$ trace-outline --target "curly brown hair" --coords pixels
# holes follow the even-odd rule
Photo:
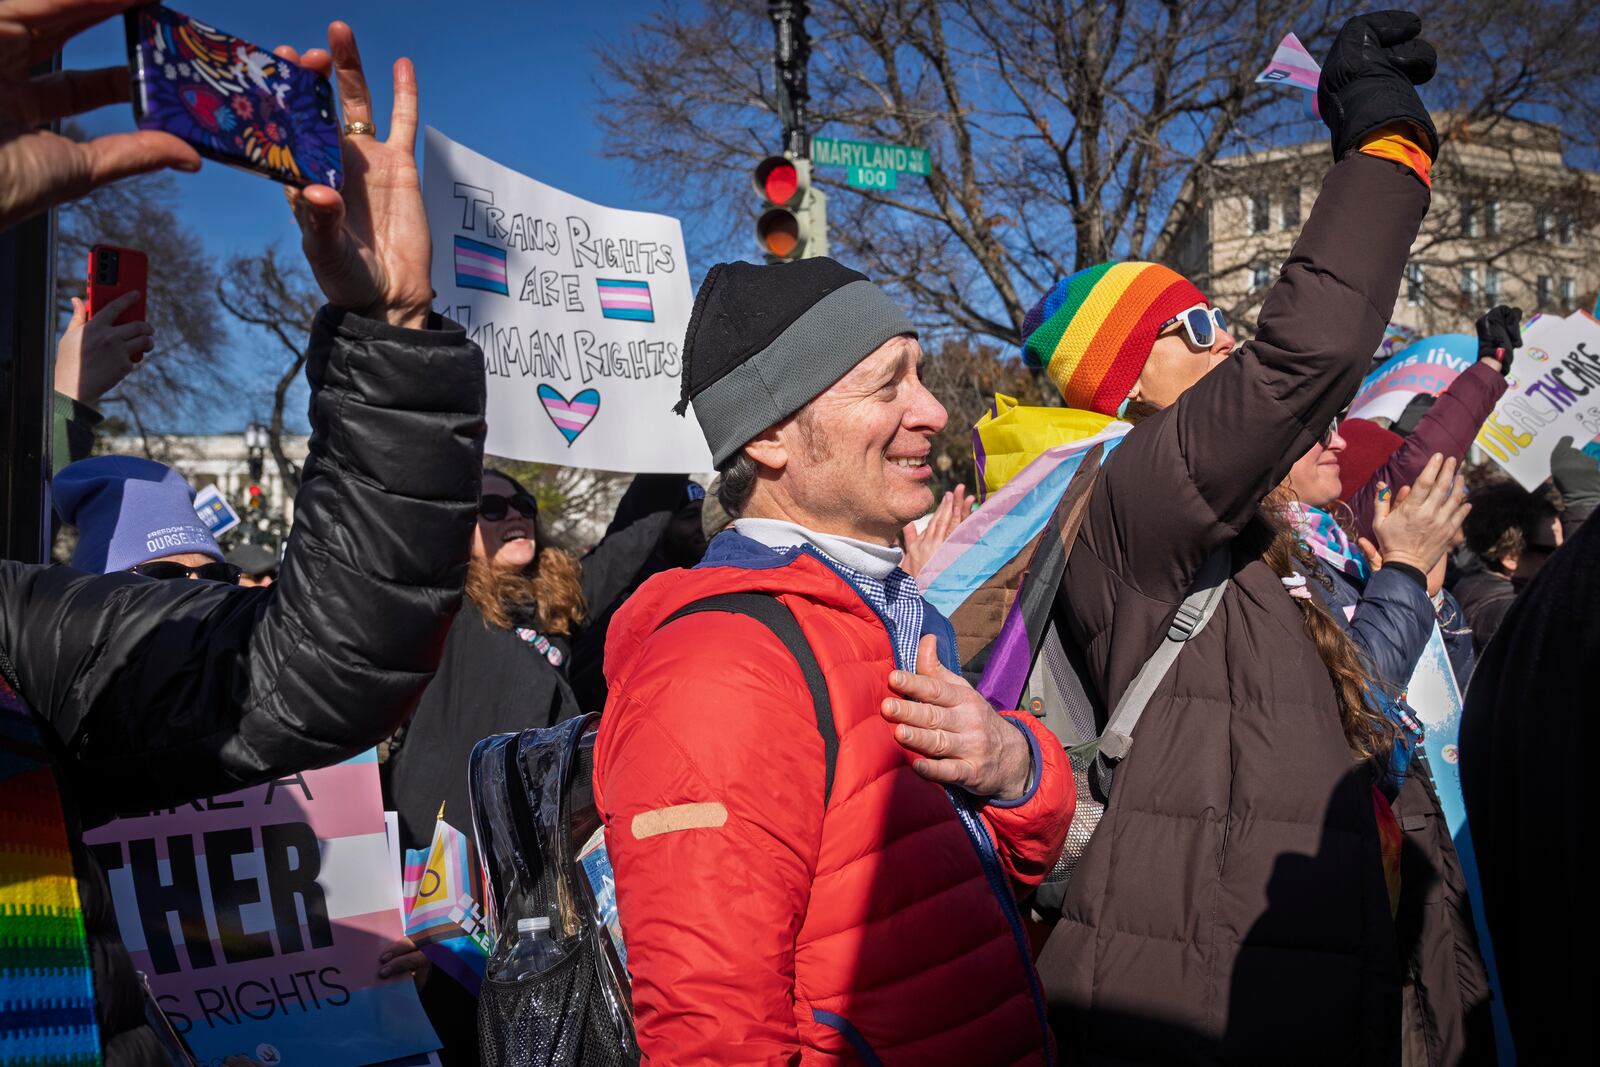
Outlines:
[[[568,636],[584,619],[585,607],[581,585],[581,565],[575,557],[560,547],[546,543],[543,527],[535,515],[533,526],[535,544],[542,546],[529,566],[517,569],[495,567],[490,559],[473,556],[469,562],[465,592],[489,625],[508,630],[513,627],[515,614],[531,610],[536,614],[538,629],[546,635]],[[483,475],[497,477],[509,483],[516,492],[528,492],[521,482],[501,471],[486,467]]]
[[[1396,696],[1370,674],[1351,638],[1320,600],[1313,598],[1294,598],[1305,628],[1333,684],[1346,742],[1359,759],[1371,762],[1375,770],[1384,774],[1399,736],[1396,727],[1386,715],[1372,707],[1370,697],[1378,695]],[[1280,514],[1290,498],[1281,488],[1270,494],[1256,517],[1261,529],[1257,536],[1266,541],[1259,556],[1281,579],[1299,574],[1331,591],[1334,585],[1311,552]]]

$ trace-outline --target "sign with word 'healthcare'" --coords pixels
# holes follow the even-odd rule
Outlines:
[[[1600,437],[1600,323],[1581,311],[1564,317],[1540,314],[1522,328],[1524,345],[1513,354],[1506,392],[1478,434],[1475,443],[1527,489],[1533,490],[1550,476],[1550,456],[1560,439],[1571,436],[1580,445]]]
[[[408,974],[380,981],[378,956],[403,933],[399,897],[386,831],[375,751],[344,763],[152,814],[120,818],[83,836],[109,877],[120,934],[164,1011],[204,1064],[241,1054],[274,1067],[356,1067],[426,1052],[439,1046]]]
[[[814,166],[846,167],[846,182],[851,188],[893,190],[897,184],[896,176],[901,173],[927,176],[930,172],[930,158],[927,148],[821,137],[811,139],[811,161]]]
[[[1444,334],[1425,338],[1409,344],[1379,366],[1364,379],[1350,407],[1350,417],[1397,419],[1414,397],[1420,394],[1438,395],[1477,359],[1477,338],[1461,334]]]
[[[488,453],[530,461],[627,472],[707,472],[714,466],[695,418],[675,415],[682,376],[682,347],[693,299],[680,223],[669,216],[602,207],[511,170],[429,128],[424,145],[424,197],[434,244],[433,281],[439,311],[462,325],[484,353],[488,392]]]

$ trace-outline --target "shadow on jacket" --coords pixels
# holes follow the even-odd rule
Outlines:
[[[158,581],[130,574],[90,576],[64,568],[0,563],[0,665],[41,730],[61,797],[90,951],[98,1025],[106,1067],[165,1067],[168,1061],[146,1019],[133,963],[119,935],[103,869],[81,842],[81,830],[119,814],[148,812],[339,761],[380,741],[405,717],[430,679],[459,601],[478,498],[484,428],[483,357],[458,326],[434,317],[431,330],[399,329],[326,307],[317,316],[308,353],[313,438],[297,503],[297,526],[277,583],[269,589],[245,589],[208,582]]]

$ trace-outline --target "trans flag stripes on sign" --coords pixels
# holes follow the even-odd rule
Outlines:
[[[457,286],[509,295],[507,281],[507,254],[505,250],[457,235],[454,239],[454,255],[456,282]]]
[[[1290,33],[1283,38],[1267,68],[1255,79],[1259,83],[1289,83],[1314,92],[1318,89],[1321,70],[1318,64],[1294,33]]]
[[[402,933],[401,899],[385,826],[376,751],[370,750],[342,763],[149,814],[128,814],[83,835],[107,874],[120,933],[136,967],[148,975],[153,994],[203,1063],[218,1063],[244,1049],[259,1063],[324,1067],[359,1067],[426,1052],[440,1047],[408,975],[379,979],[377,959]]]
[[[596,279],[603,318],[621,319],[654,322],[654,312],[648,282],[632,280]]]

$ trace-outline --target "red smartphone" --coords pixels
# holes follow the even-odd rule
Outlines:
[[[147,256],[141,251],[98,243],[91,248],[88,259],[87,304],[90,317],[118,297],[135,289],[141,294],[133,305],[121,313],[113,325],[145,320],[147,316]]]

